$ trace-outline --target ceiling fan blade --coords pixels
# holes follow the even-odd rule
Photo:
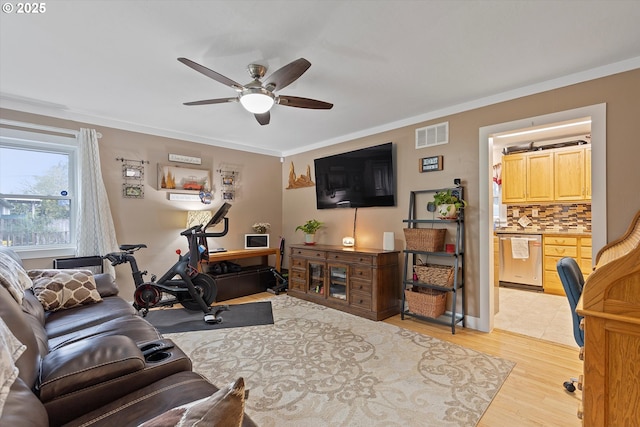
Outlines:
[[[181,57],[177,60],[193,69],[225,85],[232,87],[233,89],[240,90],[244,89],[243,85],[240,84],[212,70],[186,58]]]
[[[297,80],[312,64],[304,58],[300,58],[282,67],[269,76],[264,87],[271,91],[276,90],[280,90]]]
[[[239,98],[220,98],[216,99],[213,99],[197,101],[189,102],[184,103],[184,105],[191,106],[203,105],[216,104],[230,102],[237,102]]]
[[[254,115],[256,119],[260,124],[261,125],[265,125],[269,124],[270,120],[270,112],[265,112],[267,113],[258,114],[254,114]]]
[[[278,104],[285,106],[301,108],[314,109],[331,109],[333,106],[333,104],[317,100],[307,98],[292,96],[278,96]]]

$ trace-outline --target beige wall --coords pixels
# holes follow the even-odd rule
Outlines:
[[[479,268],[480,251],[489,251],[479,244],[479,128],[495,124],[603,103],[607,104],[607,232],[610,241],[623,233],[636,212],[640,209],[640,192],[636,187],[640,180],[640,168],[636,167],[640,152],[637,127],[640,114],[640,69],[623,73],[436,119],[399,129],[292,156],[284,159],[287,166],[292,160],[298,170],[312,163],[315,158],[391,141],[397,146],[398,192],[398,205],[394,208],[358,209],[357,232],[357,244],[363,247],[382,248],[382,231],[394,231],[396,238],[396,249],[403,249],[403,219],[407,216],[409,191],[450,186],[456,176],[462,179],[469,205],[466,211],[467,238],[466,247],[467,313],[479,317]],[[340,244],[343,235],[350,235],[353,224],[353,209],[337,210],[316,210],[314,188],[285,190],[283,212],[284,234],[288,242],[302,242],[302,235],[293,231],[295,226],[310,218],[315,218],[328,224],[318,236],[319,243]],[[416,128],[444,121],[449,121],[450,136],[448,145],[416,150],[414,133]],[[419,173],[417,159],[433,155],[444,155],[444,170],[439,172]],[[284,167],[282,177],[286,180],[287,171]]]
[[[315,191],[314,187],[286,190],[290,162],[294,163],[297,174],[304,173],[309,164],[313,175],[313,158],[392,141],[397,149],[397,180],[398,198],[396,207],[358,209],[356,243],[363,247],[381,248],[383,231],[395,231],[396,249],[401,250],[404,245],[402,220],[407,216],[409,191],[450,186],[455,178],[462,178],[469,206],[466,212],[467,224],[467,312],[473,316],[479,316],[479,254],[489,249],[481,246],[479,239],[479,128],[495,124],[603,103],[607,103],[607,232],[609,241],[620,236],[640,207],[640,192],[636,188],[640,180],[640,168],[636,165],[640,153],[637,128],[640,115],[640,69],[623,73],[449,116],[289,157],[281,165],[278,158],[247,153],[148,135],[77,123],[1,109],[3,118],[69,128],[94,127],[104,135],[100,142],[103,172],[115,221],[117,237],[120,243],[147,243],[150,247],[140,254],[141,267],[157,274],[163,272],[174,260],[174,248],[186,246],[178,234],[182,229],[186,211],[194,205],[167,201],[165,192],[155,190],[155,165],[166,160],[167,152],[203,157],[203,166],[217,169],[220,161],[242,165],[241,192],[230,213],[231,233],[219,241],[221,247],[240,247],[243,233],[251,232],[250,225],[257,221],[269,221],[273,226],[271,236],[284,235],[288,244],[303,242],[303,234],[294,228],[312,217],[327,223],[317,236],[320,244],[340,244],[343,236],[352,234],[354,209],[317,210],[315,206]],[[148,159],[144,200],[126,200],[121,197],[121,168],[115,157]],[[414,128],[449,120],[451,142],[447,145],[417,150],[414,143]],[[439,172],[418,173],[418,158],[432,155],[444,155],[444,170]],[[220,206],[220,194],[216,193],[212,207]]]
[[[94,128],[103,135],[99,142],[102,172],[114,221],[118,244],[144,243],[149,247],[137,252],[139,268],[160,276],[176,261],[175,249],[187,250],[187,239],[179,234],[186,226],[186,210],[216,209],[222,204],[220,188],[220,177],[215,171],[220,169],[221,163],[234,165],[239,172],[236,200],[231,201],[232,207],[228,215],[230,230],[226,237],[209,239],[209,247],[244,248],[243,237],[245,233],[252,233],[251,225],[257,222],[269,222],[272,226],[270,234],[275,246],[282,231],[282,199],[281,164],[279,158],[121,130],[6,110],[1,110],[1,118],[77,130],[82,127]],[[199,202],[186,202],[168,201],[166,190],[157,190],[157,163],[168,163],[169,152],[202,158],[202,166],[184,166],[211,170],[216,191],[211,205],[204,205]],[[126,199],[122,197],[122,163],[115,158],[140,159],[150,161],[145,166],[145,199]],[[128,266],[118,266],[117,273],[123,296],[133,298],[133,284]],[[51,267],[51,259],[25,260],[26,268]]]

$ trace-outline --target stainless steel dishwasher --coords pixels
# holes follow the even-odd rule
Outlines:
[[[542,291],[543,287],[542,274],[543,276],[542,257],[542,235],[520,234],[500,234],[500,247],[499,254],[500,258],[499,269],[499,277],[500,285],[526,287]]]

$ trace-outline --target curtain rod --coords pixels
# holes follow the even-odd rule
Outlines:
[[[25,129],[39,130],[48,132],[57,133],[65,135],[71,135],[75,137],[79,136],[79,130],[68,129],[49,126],[17,121],[2,119],[0,119],[0,125],[18,127]],[[98,139],[102,137],[101,133],[97,132]]]

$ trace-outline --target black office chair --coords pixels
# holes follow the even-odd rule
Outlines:
[[[576,307],[580,298],[584,284],[584,279],[579,266],[573,258],[565,257],[558,261],[557,266],[557,270],[567,297],[572,313],[574,338],[579,347],[584,347],[584,332],[580,327],[582,317],[576,311]],[[564,386],[567,391],[571,392],[575,391],[576,378],[572,378],[568,381],[564,382]]]
[[[97,256],[89,256],[65,258],[53,259],[53,269],[86,269],[90,270],[95,274],[104,272],[103,260],[101,256],[95,255]]]

